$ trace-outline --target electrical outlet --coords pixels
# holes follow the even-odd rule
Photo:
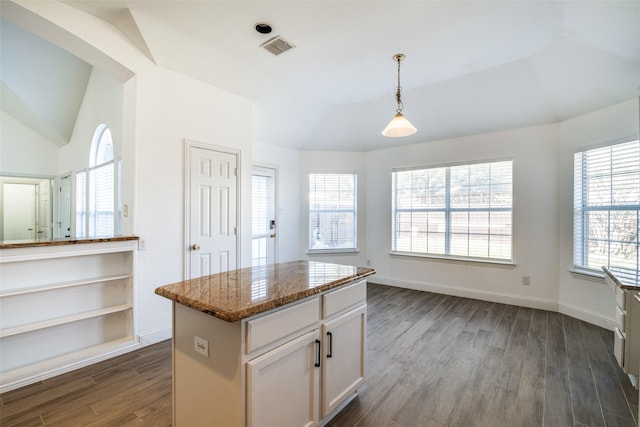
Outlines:
[[[128,217],[129,215],[129,211],[128,204],[124,204],[123,207],[122,211],[123,217]]]
[[[371,266],[371,260],[369,259],[366,260],[366,265],[369,266]]]
[[[522,276],[522,285],[527,286],[529,286],[531,284],[531,280],[530,276]]]
[[[198,353],[207,358],[209,357],[209,344],[208,340],[198,336],[194,336],[194,349],[196,353]]]
[[[145,251],[147,248],[147,241],[145,238],[141,237],[140,237],[138,241],[138,250],[143,251]]]

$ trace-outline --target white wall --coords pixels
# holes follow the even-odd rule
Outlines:
[[[573,228],[573,153],[599,144],[618,141],[638,139],[640,131],[639,99],[633,99],[628,101],[569,120],[559,124],[561,139],[559,150],[559,181],[560,211],[558,240],[560,245],[558,278],[560,311],[575,317],[581,318],[606,327],[612,328],[615,307],[613,290],[607,287],[602,280],[595,280],[586,276],[571,273],[573,262],[572,248]]]
[[[367,254],[371,249],[367,240],[367,220],[369,216],[367,201],[368,199],[367,166],[365,162],[365,152],[303,151],[300,155],[300,202],[299,206],[300,216],[300,237],[298,245],[301,256],[309,260],[362,266],[366,266]],[[308,173],[353,173],[357,173],[357,209],[358,213],[357,234],[358,253],[308,254],[309,201],[308,197],[309,189]]]
[[[117,159],[122,154],[122,134],[123,84],[96,68],[93,68],[69,143],[60,149],[58,173],[75,172],[89,167],[90,151],[95,131],[100,124],[106,124],[110,129],[114,146],[114,153]]]
[[[472,297],[547,309],[556,309],[558,296],[557,278],[558,252],[557,234],[558,226],[557,158],[556,153],[558,141],[556,125],[548,125],[425,143],[370,152],[366,154],[367,177],[367,256],[378,273],[370,281],[380,283]],[[492,264],[397,256],[390,255],[391,243],[391,168],[441,165],[463,162],[490,161],[499,159],[513,159],[513,225],[514,243],[513,254],[515,266],[500,266]],[[520,279],[526,275],[531,277],[531,286],[523,286]]]
[[[147,249],[138,253],[136,294],[137,298],[138,334],[148,336],[171,327],[170,300],[154,295],[154,289],[159,286],[183,280],[184,234],[184,149],[185,139],[241,150],[240,180],[241,214],[240,232],[241,266],[251,266],[250,199],[252,155],[252,105],[245,99],[174,72],[156,66],[138,73],[136,160],[135,204],[129,207],[135,210],[134,232],[146,240]]]
[[[148,250],[138,252],[135,275],[135,315],[136,333],[147,343],[170,337],[171,329],[170,301],[154,294],[156,287],[182,280],[184,265],[184,139],[241,150],[240,178],[241,216],[240,226],[241,240],[241,266],[250,266],[250,192],[252,157],[252,105],[246,99],[155,65],[112,25],[58,2],[32,2],[7,8],[13,23],[21,23],[36,34],[50,36],[51,40],[124,83],[122,112],[127,115],[121,118],[124,164],[135,164],[125,172],[123,192],[129,198],[130,228],[124,230],[145,238]]]
[[[0,174],[22,176],[26,175],[35,176],[56,176],[58,171],[58,165],[59,147],[31,129],[4,111],[0,109]]]
[[[276,195],[278,207],[277,216],[276,262],[282,262],[301,259],[299,248],[300,236],[300,212],[299,208],[300,198],[300,151],[265,143],[260,141],[253,141],[253,165],[275,168],[277,172],[277,184]]]

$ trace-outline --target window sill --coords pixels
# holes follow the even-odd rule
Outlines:
[[[418,254],[402,252],[396,252],[392,251],[389,255],[402,257],[421,258],[436,260],[441,261],[446,261],[458,263],[465,263],[486,264],[490,266],[505,267],[515,267],[516,265],[513,261],[505,261],[484,259],[480,258],[452,257],[432,255],[422,254]]]
[[[307,251],[308,256],[309,255],[330,255],[335,254],[333,255],[352,254],[357,254],[360,252],[356,249],[323,249],[321,250],[311,250]]]
[[[586,269],[578,267],[574,267],[568,271],[579,279],[584,279],[600,283],[604,283],[605,275],[603,271],[599,271],[590,269]]]

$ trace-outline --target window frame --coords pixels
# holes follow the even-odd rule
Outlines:
[[[323,171],[311,171],[307,173],[307,196],[308,200],[307,207],[307,254],[311,255],[318,254],[358,253],[358,173],[354,171],[333,171],[329,172]],[[337,209],[336,212],[348,212],[352,213],[353,219],[353,243],[352,247],[346,248],[317,248],[315,249],[311,247],[312,219],[313,212],[317,212],[311,207],[311,175],[350,175],[353,180],[353,205],[352,209]]]
[[[514,255],[514,172],[515,160],[510,157],[479,160],[407,167],[391,168],[391,247],[390,254],[394,256],[401,256],[442,260],[481,263],[496,265],[515,266]],[[445,186],[446,190],[445,207],[430,210],[444,212],[445,230],[444,234],[445,246],[444,253],[402,251],[397,249],[397,233],[396,229],[397,213],[396,203],[397,191],[395,182],[395,172],[430,170],[432,169],[445,169],[446,179]],[[480,212],[478,211],[497,212],[510,212],[510,227],[508,236],[510,237],[510,258],[497,258],[470,256],[451,254],[451,235],[456,233],[451,232],[452,221],[450,213],[459,212]],[[510,162],[511,166],[511,203],[509,207],[481,208],[463,207],[451,207],[451,185],[450,176],[451,168],[462,166],[468,166],[497,163]],[[430,211],[429,207],[416,210],[426,212]],[[416,209],[405,209],[406,212],[415,212]],[[491,235],[488,231],[487,236]]]
[[[590,152],[603,149],[610,149],[615,146],[623,144],[634,143],[638,144],[638,150],[640,150],[640,139],[636,136],[629,136],[624,138],[620,138],[589,146],[581,147],[572,153],[573,172],[572,225],[572,273],[603,278],[604,274],[601,268],[589,266],[588,242],[591,240],[588,231],[588,220],[584,217],[590,212],[636,211],[636,219],[640,215],[640,203],[630,204],[617,204],[590,206],[585,209],[586,186],[587,174],[585,174],[585,155]],[[640,277],[640,239],[636,236],[636,271],[631,274],[616,270],[621,268],[610,265],[611,257],[611,242],[621,242],[611,238],[610,221],[607,227],[607,231],[609,248],[607,254],[607,263],[606,267],[627,278],[633,277],[632,281],[638,281]],[[578,201],[576,192],[578,188],[576,168],[578,155],[582,155],[581,164],[580,201],[582,206],[575,205]],[[636,230],[640,231],[640,218],[636,223]],[[609,178],[615,176],[610,166]],[[607,164],[611,165],[611,158]],[[640,173],[640,166],[637,172]]]

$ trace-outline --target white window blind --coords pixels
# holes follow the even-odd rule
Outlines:
[[[512,160],[487,163],[480,163],[396,171],[392,171],[392,252],[402,254],[429,255],[446,257],[512,261]]]
[[[631,141],[575,153],[574,158],[574,268],[601,271],[601,266],[606,266],[628,280],[638,282],[638,243],[640,200],[640,141]]]
[[[121,174],[121,162],[118,161],[118,172],[115,168],[113,143],[110,130],[105,124],[101,124],[96,128],[92,142],[88,172],[80,172],[76,174],[76,236],[80,237],[93,236],[111,236],[120,231],[121,214],[116,215],[116,199],[120,207],[121,205],[119,186]],[[116,188],[116,172],[118,177]]]
[[[267,265],[268,261],[267,245],[271,231],[269,223],[273,207],[271,205],[272,184],[273,178],[268,176],[253,174],[252,177],[252,266],[262,266]]]
[[[309,251],[329,251],[356,250],[356,226],[357,222],[356,201],[357,178],[356,174],[345,173],[319,174],[311,173],[309,177]]]
[[[108,236],[114,234],[114,169],[114,162],[112,161],[97,167],[89,169],[89,236]]]

